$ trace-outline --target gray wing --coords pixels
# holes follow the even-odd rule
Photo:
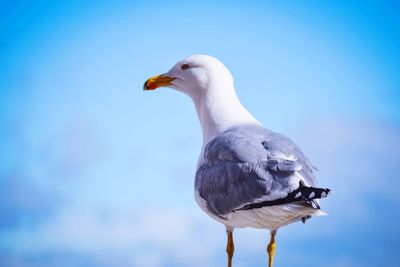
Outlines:
[[[316,186],[316,179],[313,172],[314,168],[308,160],[294,143],[285,136],[271,132],[258,125],[247,125],[229,129],[220,135],[212,139],[206,146],[203,153],[204,157],[200,164],[196,173],[195,186],[198,193],[206,201],[208,209],[217,216],[222,217],[230,212],[248,207],[253,204],[269,202],[280,204],[280,201],[289,195],[296,195],[292,192],[298,189],[300,180],[308,186]]]

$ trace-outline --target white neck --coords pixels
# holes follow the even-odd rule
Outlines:
[[[201,124],[203,135],[203,145],[207,144],[211,139],[220,133],[231,127],[236,126],[241,124],[254,123],[260,124],[247,110],[240,102],[232,85],[230,88],[224,88],[221,90],[209,90],[204,94],[200,96],[196,96],[192,97]]]

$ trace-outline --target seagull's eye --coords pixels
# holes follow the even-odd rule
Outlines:
[[[181,67],[182,70],[185,70],[190,68],[190,65],[185,63],[186,64],[182,64]]]

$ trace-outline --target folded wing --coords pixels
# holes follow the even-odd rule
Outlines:
[[[257,125],[247,125],[229,129],[220,135],[215,137],[205,146],[203,156],[196,173],[195,187],[200,196],[206,201],[208,209],[214,214],[222,218],[229,213],[238,210],[258,208],[269,205],[277,205],[294,202],[302,202],[318,208],[318,203],[312,200],[328,195],[329,190],[316,188],[316,178],[313,171],[314,168],[296,145],[285,136],[271,132]]]

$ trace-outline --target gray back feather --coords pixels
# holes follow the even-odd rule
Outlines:
[[[205,146],[203,158],[196,173],[195,186],[196,190],[206,202],[209,210],[214,214],[221,217],[236,209],[255,202],[282,198],[295,189],[293,181],[295,172],[299,173],[307,184],[311,186],[316,186],[316,179],[313,173],[314,168],[296,145],[287,137],[270,131],[258,125],[251,124],[234,127],[229,129],[214,138]]]

